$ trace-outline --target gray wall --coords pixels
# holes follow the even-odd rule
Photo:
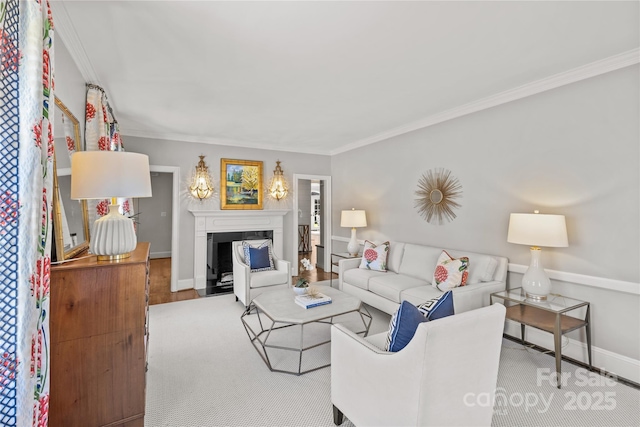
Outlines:
[[[168,173],[151,172],[152,197],[137,199],[136,208],[135,212],[138,216],[137,240],[143,242],[150,242],[150,253],[152,258],[171,257],[172,208],[172,183],[173,178],[172,174]]]
[[[54,64],[55,92],[55,96],[62,100],[62,101],[78,120],[80,129],[80,139],[84,141],[85,114],[86,94],[86,83],[74,61],[72,59],[66,47],[62,38],[56,35],[53,60]],[[56,114],[60,114],[60,110],[56,109]]]
[[[389,239],[507,256],[511,263],[529,265],[529,247],[506,243],[509,213],[539,210],[543,213],[565,214],[567,220],[569,248],[543,248],[543,264],[549,269],[633,282],[640,282],[640,227],[639,69],[636,65],[459,118],[332,157],[334,236],[349,237],[349,230],[339,227],[340,210],[354,207],[367,210],[368,227],[358,229],[358,238],[379,241]],[[593,345],[640,360],[640,298],[635,295],[555,282],[553,290],[593,302]],[[421,219],[414,206],[417,183],[423,172],[438,167],[448,168],[463,186],[462,204],[454,221],[442,226],[432,225]],[[508,286],[519,287],[522,275],[511,273]]]
[[[198,161],[201,154],[206,155],[205,160],[214,179],[217,193],[215,198],[205,202],[210,209],[219,209],[220,159],[225,158],[263,161],[264,182],[269,182],[276,164],[276,160],[280,160],[287,181],[291,182],[293,173],[304,174],[329,175],[331,168],[330,157],[326,156],[267,150],[175,141],[153,139],[124,136],[123,140],[127,151],[143,153],[149,155],[150,165],[181,167],[180,198],[179,259],[179,280],[193,279],[193,264],[195,223],[193,215],[187,210],[194,202],[187,192],[188,180]],[[297,263],[297,248],[292,248],[292,212],[284,216],[284,258]],[[265,209],[292,209],[289,198],[280,202],[270,201],[265,198]]]
[[[298,181],[298,192],[297,196],[298,200],[299,217],[298,222],[299,225],[311,225],[311,206],[310,202],[311,196],[311,181],[302,179]]]

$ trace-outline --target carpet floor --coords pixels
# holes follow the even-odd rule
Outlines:
[[[240,319],[244,309],[232,294],[150,306],[149,369],[147,375],[145,427],[268,426],[333,426],[330,396],[330,367],[299,376],[271,372],[251,344]],[[640,391],[565,362],[561,365],[563,371],[571,375],[560,391],[547,377],[555,371],[554,358],[504,339],[501,358],[493,426],[640,426]],[[329,344],[304,354],[303,369],[328,361],[330,354]],[[389,316],[370,307],[373,318],[370,334],[387,331]],[[270,354],[272,364],[280,366],[297,363],[296,355],[290,352]],[[329,338],[329,326],[305,329],[305,340]],[[299,336],[293,328],[285,328],[277,339],[284,343],[295,342]],[[351,314],[339,321],[361,328],[358,315]],[[346,418],[343,427],[354,427]],[[476,404],[488,404],[479,398]]]

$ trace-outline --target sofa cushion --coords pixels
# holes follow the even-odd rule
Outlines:
[[[430,321],[449,316],[454,314],[454,305],[452,291],[448,291],[440,296],[432,299],[422,304],[418,305],[418,310]]]
[[[466,257],[455,258],[451,257],[447,251],[443,250],[438,260],[433,276],[432,286],[437,287],[439,290],[444,291],[460,286],[466,286],[468,275],[469,258],[465,256]]]
[[[387,331],[376,334],[367,336],[363,338],[363,339],[376,347],[381,350],[386,351],[387,345],[388,331]]]
[[[364,269],[387,272],[387,262],[389,247],[389,241],[377,245],[365,239],[362,260],[359,268]]]
[[[244,253],[244,259],[246,264],[250,266],[251,272],[258,272],[272,270],[274,269],[272,245],[270,240],[254,245],[247,241],[243,241],[242,245]]]
[[[498,257],[485,254],[465,251],[461,251],[450,249],[445,249],[453,259],[465,256],[469,258],[469,268],[468,266],[469,276],[467,282],[469,284],[483,282],[489,282],[494,280],[497,268],[499,264]]]
[[[288,271],[281,270],[271,270],[269,271],[264,271],[252,273],[250,277],[251,282],[250,285],[251,288],[256,288],[275,285],[283,284],[288,282]]]
[[[491,256],[481,255],[474,255],[469,257],[470,262],[468,271],[469,271],[468,283],[489,282],[493,280],[498,263],[497,259]]]
[[[428,321],[418,309],[417,307],[404,300],[398,309],[391,319],[385,350],[392,352],[396,352],[402,350],[412,339],[419,324]]]
[[[369,280],[373,277],[381,276],[385,276],[386,272],[375,271],[357,268],[349,269],[343,272],[342,281],[365,290],[369,290]]]
[[[398,273],[429,281],[432,279],[435,266],[442,249],[406,243],[404,248],[404,252]]]
[[[387,275],[373,277],[369,280],[368,289],[371,292],[397,303],[401,303],[401,293],[406,290],[417,287],[429,287],[429,281],[419,279],[404,275],[391,273],[387,273]]]
[[[387,270],[393,272],[398,273],[401,265],[402,259],[404,252],[405,243],[390,241],[389,252],[387,262]]]

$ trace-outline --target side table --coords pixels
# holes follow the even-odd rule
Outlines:
[[[359,258],[362,256],[358,254],[359,255],[354,256],[349,254],[350,253],[345,252],[341,252],[339,253],[331,253],[331,271],[330,286],[333,287],[333,266],[338,266],[339,264],[340,259],[348,259]]]
[[[557,387],[561,389],[561,341],[562,335],[585,326],[589,367],[592,367],[590,319],[590,303],[561,296],[550,294],[545,301],[534,300],[527,298],[523,288],[511,289],[490,294],[490,301],[492,305],[495,299],[503,300],[506,309],[506,319],[519,322],[521,326],[521,340],[524,345],[525,326],[529,326],[554,334],[554,347],[557,379]],[[584,319],[569,316],[564,313],[586,306],[586,313]]]

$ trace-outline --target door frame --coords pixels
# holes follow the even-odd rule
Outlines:
[[[171,284],[170,288],[171,292],[178,292],[178,264],[179,244],[178,239],[180,204],[179,194],[180,192],[180,167],[173,166],[149,165],[150,172],[172,173],[172,219],[171,244]]]
[[[324,252],[325,252],[323,269],[327,272],[331,272],[331,238],[332,234],[331,219],[332,215],[331,206],[331,176],[323,175],[293,174],[293,186],[292,237],[292,249],[293,253],[292,268],[292,275],[297,276],[299,271],[298,254],[298,226],[299,222],[298,211],[299,207],[298,198],[298,180],[313,180],[324,181],[324,189],[322,209],[322,225],[321,227],[324,238]]]

